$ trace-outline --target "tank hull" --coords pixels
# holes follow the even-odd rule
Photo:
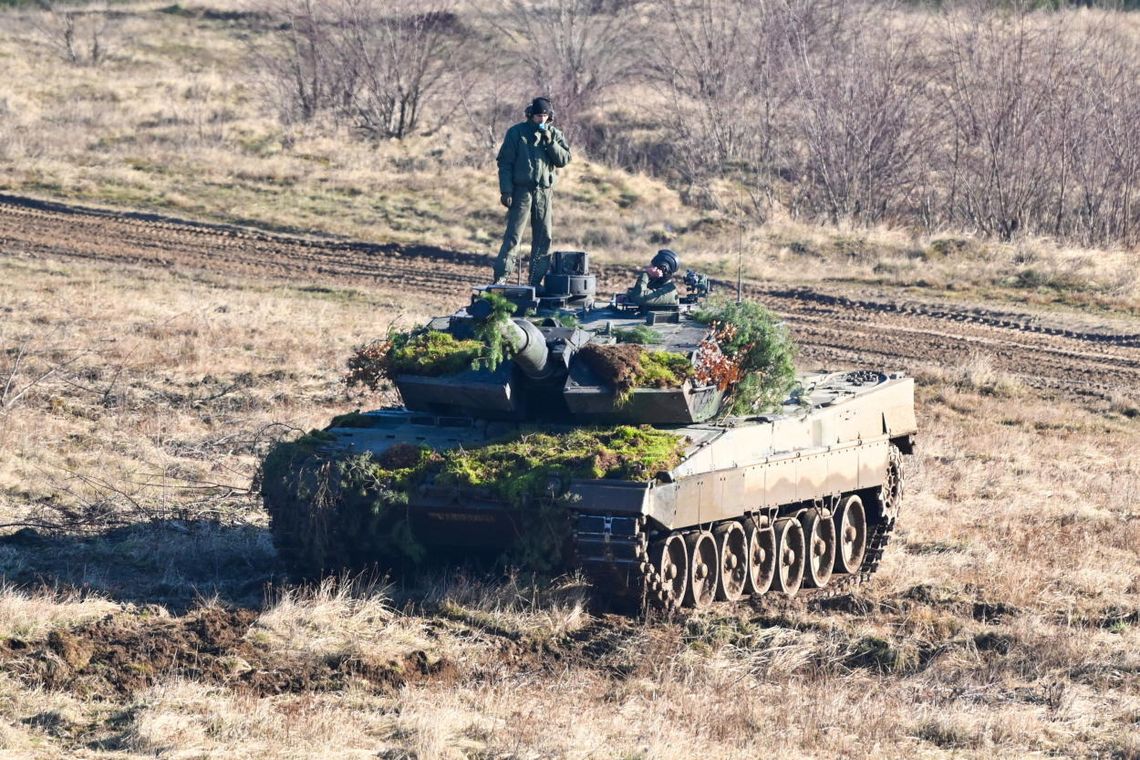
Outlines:
[[[860,562],[841,573],[852,580],[872,572],[897,516],[901,480],[900,455],[912,452],[916,428],[912,378],[866,372],[804,376],[801,381],[808,390],[776,414],[718,424],[709,423],[659,428],[683,443],[683,455],[676,466],[639,480],[579,479],[551,487],[550,500],[521,509],[488,489],[425,484],[410,489],[402,506],[409,529],[420,544],[479,555],[508,550],[531,535],[537,507],[565,527],[566,561],[585,571],[612,601],[636,607],[651,603],[672,609],[685,601],[684,593],[665,581],[663,546],[682,556],[677,542],[687,541],[726,566],[718,571],[728,576],[733,561],[749,566],[749,557],[737,557],[741,534],[775,542],[776,528],[789,522],[831,526],[842,504],[855,497],[865,514],[855,527]],[[353,417],[352,426],[329,427],[319,447],[318,458],[326,459],[363,454],[378,458],[409,443],[428,451],[471,450],[519,434],[519,423],[432,415],[390,408]],[[723,546],[711,554],[700,542],[720,534]],[[364,556],[382,564],[384,556]],[[700,597],[687,601],[701,607]],[[842,550],[842,539],[831,541]]]

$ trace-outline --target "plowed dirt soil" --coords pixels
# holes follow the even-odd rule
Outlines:
[[[801,363],[837,367],[869,365],[912,371],[933,365],[951,368],[963,365],[979,354],[987,357],[993,369],[1012,375],[1039,391],[1089,400],[1140,396],[1140,335],[1119,321],[1089,317],[1079,319],[973,305],[950,304],[872,294],[865,295],[745,283],[745,296],[760,300],[786,319],[801,347]],[[110,211],[0,195],[0,253],[35,258],[76,258],[317,284],[342,284],[403,293],[421,290],[429,301],[453,302],[487,279],[492,261],[488,255],[430,247],[375,244],[272,233],[226,225],[198,223],[151,214]],[[625,267],[600,267],[599,292],[622,290],[631,276]],[[719,282],[721,292],[734,288],[729,282]]]

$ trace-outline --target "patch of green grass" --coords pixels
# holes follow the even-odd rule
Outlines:
[[[644,325],[639,325],[629,328],[620,328],[615,330],[614,334],[619,343],[644,344],[657,344],[662,342],[662,338],[658,332]]]

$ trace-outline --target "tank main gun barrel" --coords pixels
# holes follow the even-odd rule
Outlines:
[[[550,361],[550,353],[545,337],[540,329],[525,319],[513,318],[496,320],[492,324],[512,350],[512,359],[525,375],[533,379],[543,379],[551,375],[555,369],[554,363]],[[476,300],[468,309],[468,313],[477,320],[484,321],[491,318],[493,310],[491,304],[484,300]]]

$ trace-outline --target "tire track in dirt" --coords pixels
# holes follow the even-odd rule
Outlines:
[[[0,194],[0,254],[34,258],[73,258],[286,281],[291,283],[352,285],[376,291],[406,294],[419,289],[441,302],[465,297],[473,287],[484,283],[490,270],[491,256],[436,247],[368,243],[251,229],[235,225],[194,222],[156,214],[104,210]],[[1036,315],[978,307],[961,307],[910,300],[859,298],[818,289],[777,287],[747,282],[743,293],[766,304],[789,323],[806,359],[836,367],[875,364],[913,372],[932,365],[955,368],[983,355],[995,369],[1017,376],[1030,387],[1079,399],[1140,396],[1140,332],[1078,329],[1044,322]],[[630,270],[620,267],[597,267],[600,293],[622,290],[630,278]],[[723,292],[736,289],[733,283],[714,281]]]

